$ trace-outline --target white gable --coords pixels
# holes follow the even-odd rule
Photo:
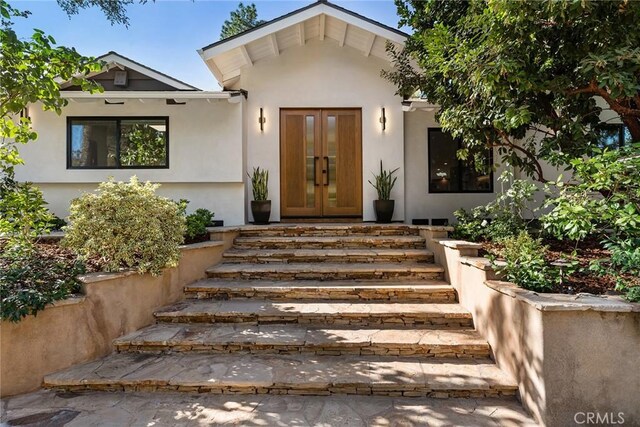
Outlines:
[[[308,40],[315,39],[335,43],[341,47],[347,46],[355,49],[365,56],[373,56],[387,60],[386,45],[388,41],[399,47],[404,46],[407,35],[398,30],[383,25],[325,1],[320,1],[252,29],[210,45],[198,51],[201,56],[220,84],[225,87],[234,82],[240,75],[242,68],[252,66],[255,62],[276,57],[283,51],[292,47],[305,45]]]

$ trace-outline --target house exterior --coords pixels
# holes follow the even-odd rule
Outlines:
[[[330,221],[341,219],[375,221],[373,203],[378,194],[368,182],[380,168],[397,169],[398,180],[391,194],[395,202],[394,220],[410,223],[414,220],[452,219],[454,209],[474,207],[494,199],[495,175],[479,175],[472,166],[460,163],[455,156],[455,146],[435,121],[435,106],[422,99],[404,100],[395,94],[396,88],[380,76],[381,70],[392,67],[385,49],[387,42],[401,48],[408,35],[322,0],[255,28],[200,49],[199,54],[223,89],[219,91],[202,91],[111,51],[101,58],[108,66],[93,78],[104,84],[104,93],[87,94],[63,83],[62,95],[70,101],[61,116],[41,110],[36,104],[28,110],[40,139],[20,149],[26,165],[17,169],[17,179],[37,183],[55,215],[67,216],[70,201],[110,177],[126,181],[132,176],[162,184],[159,194],[175,199],[190,199],[190,209],[201,207],[209,209],[228,226],[252,222],[250,207],[251,187],[247,173],[258,167],[270,170],[269,193],[272,204],[271,221],[314,219]]]

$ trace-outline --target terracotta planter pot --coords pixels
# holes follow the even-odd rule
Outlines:
[[[390,223],[392,219],[394,210],[394,206],[395,204],[394,200],[374,200],[374,207],[376,218],[376,222],[381,223]]]
[[[251,208],[255,224],[268,224],[270,216],[271,210],[271,200],[265,201],[251,201]]]

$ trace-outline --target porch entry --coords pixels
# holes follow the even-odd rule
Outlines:
[[[286,218],[313,218],[362,217],[362,156],[361,109],[280,109],[280,118],[281,217]]]

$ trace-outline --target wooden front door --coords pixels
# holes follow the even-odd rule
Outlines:
[[[280,114],[281,162],[281,217],[360,217],[362,213],[362,162],[361,113],[360,109],[282,109]]]

